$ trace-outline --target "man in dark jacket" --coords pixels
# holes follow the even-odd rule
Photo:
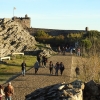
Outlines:
[[[65,68],[62,62],[60,64],[60,71],[61,75],[62,75]]]
[[[58,73],[60,65],[58,61],[55,66],[55,75],[58,76]]]
[[[21,63],[22,71],[22,75],[25,76],[26,66],[26,64],[24,60],[22,64]]]

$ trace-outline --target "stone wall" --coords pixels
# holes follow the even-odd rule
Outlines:
[[[21,25],[25,28],[30,28],[30,25],[31,21],[30,16],[29,18],[26,14],[25,17],[13,17],[12,19],[15,21],[20,22],[18,23],[23,24]]]
[[[29,33],[34,36],[37,32],[37,31],[42,30],[49,34],[50,35],[54,36],[61,35],[65,35],[71,33],[76,33],[85,32],[85,30],[62,30],[52,29],[38,28],[28,28]]]

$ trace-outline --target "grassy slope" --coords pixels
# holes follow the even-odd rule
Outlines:
[[[23,61],[24,59],[27,65],[26,70],[33,66],[33,65],[36,60],[36,56],[22,56],[18,55],[16,56],[11,57],[11,60],[4,60],[4,63],[1,63],[0,66],[0,84],[1,84],[5,83],[8,79],[14,75],[15,75],[21,72],[21,64]]]

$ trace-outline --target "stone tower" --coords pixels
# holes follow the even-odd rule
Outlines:
[[[30,16],[29,18],[27,14],[26,13],[25,17],[13,17],[12,19],[20,23],[21,23],[24,28],[30,28],[30,25],[31,21]]]
[[[87,28],[86,26],[85,31],[88,32],[89,30],[88,26]]]

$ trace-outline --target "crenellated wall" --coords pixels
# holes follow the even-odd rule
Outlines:
[[[30,28],[30,25],[31,21],[30,17],[26,16],[28,15],[26,13],[25,17],[15,17],[15,16],[12,18],[13,20],[18,22],[21,23],[24,28]]]
[[[28,28],[29,33],[34,36],[35,33],[36,35],[37,31],[42,30],[49,34],[50,35],[54,36],[61,35],[65,35],[71,33],[75,33],[86,32],[86,30],[60,30],[54,29],[50,29],[36,28]]]

